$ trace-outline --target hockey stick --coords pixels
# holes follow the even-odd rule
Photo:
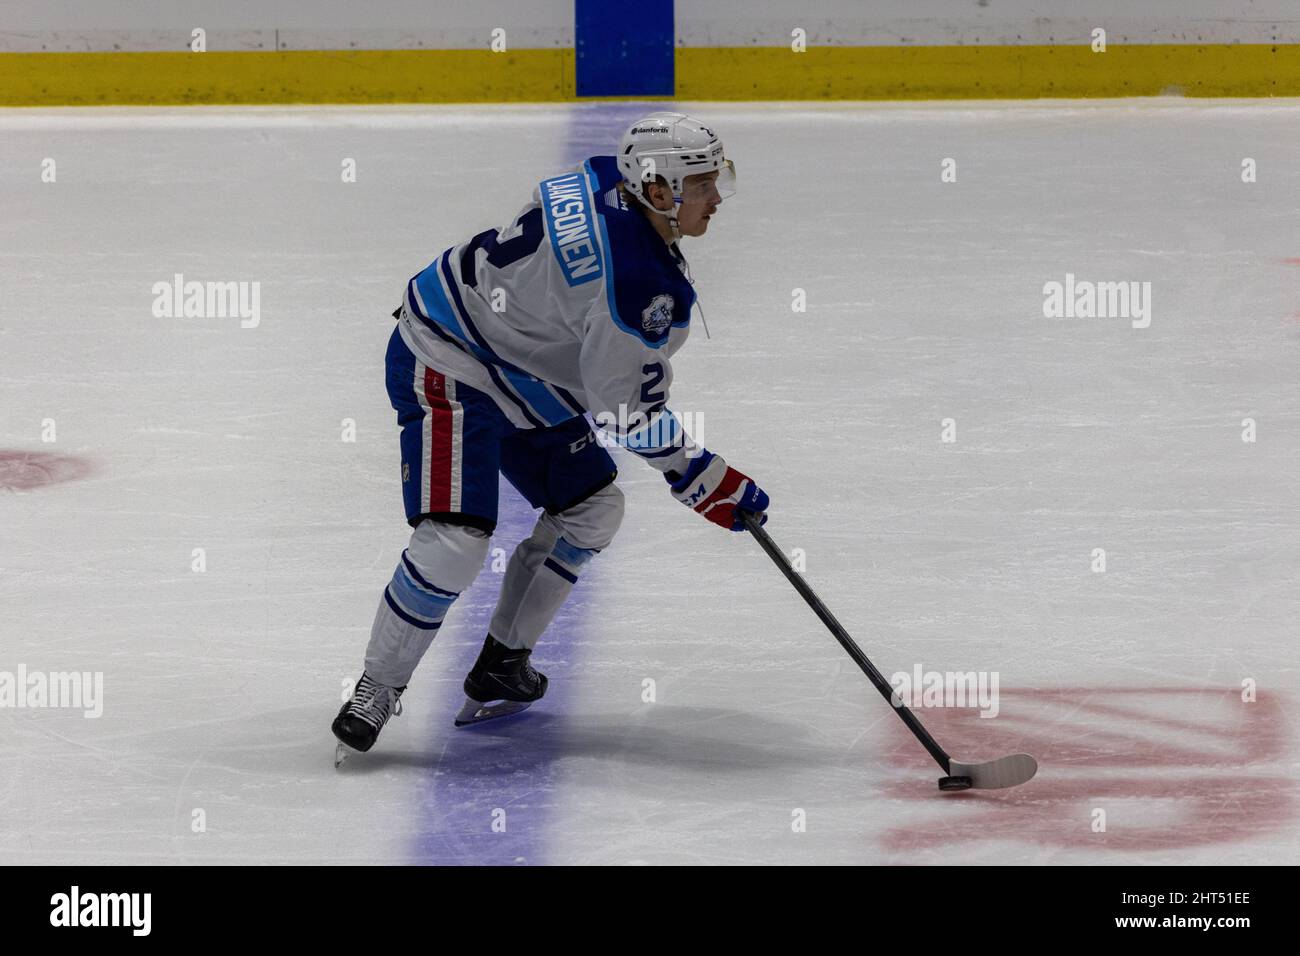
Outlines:
[[[992,789],[1008,788],[1025,783],[1035,775],[1038,765],[1033,757],[1024,753],[1005,756],[992,761],[971,764],[952,759],[896,694],[894,690],[820,599],[811,587],[795,569],[762,526],[754,513],[741,511],[743,524],[836,639],[947,775],[939,780],[939,790]]]

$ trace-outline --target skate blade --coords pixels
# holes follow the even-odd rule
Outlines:
[[[334,757],[334,767],[338,770],[344,763],[355,751],[339,741],[336,745]]]
[[[491,702],[480,702],[467,698],[464,704],[454,720],[455,726],[462,727],[516,714],[528,708],[532,702],[503,701]]]

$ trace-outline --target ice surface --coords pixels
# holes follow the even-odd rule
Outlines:
[[[721,133],[740,173],[740,191],[688,251],[707,320],[675,362],[674,407],[703,419],[703,440],[763,483],[775,501],[768,529],[786,550],[802,549],[808,579],[882,670],[997,671],[999,716],[923,707],[920,717],[964,761],[1027,749],[1040,760],[1039,776],[1014,792],[939,794],[940,773],[753,542],[704,523],[670,499],[657,472],[620,459],[629,513],[617,542],[594,562],[535,656],[553,690],[515,721],[455,731],[460,682],[480,645],[501,576],[489,566],[452,613],[375,751],[334,771],[329,726],[345,680],[355,678],[378,597],[404,543],[394,419],[382,386],[382,353],[403,283],[449,244],[510,219],[539,179],[608,145],[647,104],[561,107],[0,111],[0,486],[0,670],[103,672],[103,717],[56,709],[0,709],[0,862],[974,863],[1295,862],[1300,841],[1296,796],[1300,291],[1300,105],[1290,102],[1133,101],[1095,104],[690,106]],[[1152,322],[1043,318],[1043,285],[1077,279],[1152,283]],[[152,286],[178,273],[197,281],[259,281],[262,318],[154,318]],[[532,525],[526,505],[507,488],[497,545],[508,550]],[[943,159],[956,160],[957,182],[940,182]],[[1258,182],[1241,181],[1244,158],[1257,161]]]

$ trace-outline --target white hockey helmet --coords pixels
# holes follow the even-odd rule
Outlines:
[[[694,118],[675,112],[655,112],[637,121],[628,128],[621,139],[617,160],[628,190],[647,208],[676,220],[676,204],[712,195],[707,183],[696,197],[697,189],[687,189],[685,181],[688,176],[717,170],[719,174],[713,185],[723,199],[735,193],[735,165],[725,157],[722,142],[714,132]],[[672,211],[655,210],[644,195],[643,184],[654,181],[659,176],[667,182],[676,202]]]

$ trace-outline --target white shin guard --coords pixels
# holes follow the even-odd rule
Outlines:
[[[498,604],[490,626],[491,635],[509,648],[531,649],[569,595],[584,565],[598,552],[609,545],[621,523],[624,509],[624,497],[616,485],[610,484],[578,504],[558,514],[542,513],[530,536],[518,545],[508,564]]]
[[[459,594],[470,586],[481,569],[489,547],[490,536],[480,529],[425,519],[412,533],[411,540],[383,594],[374,621],[365,660],[365,671],[377,682],[396,687],[404,687],[433,640],[449,608]]]

